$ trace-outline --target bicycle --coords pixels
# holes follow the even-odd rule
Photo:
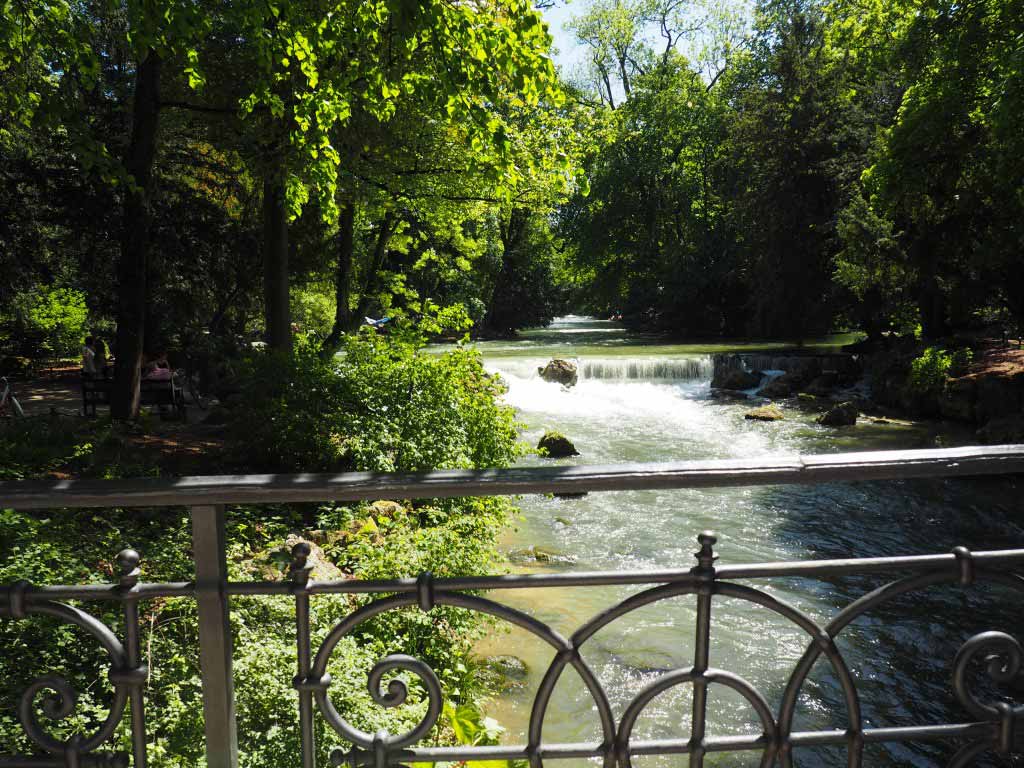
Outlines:
[[[12,385],[6,377],[0,377],[0,416],[10,416],[25,417],[24,410],[15,396]]]

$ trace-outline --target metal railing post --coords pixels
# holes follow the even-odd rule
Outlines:
[[[237,733],[232,665],[232,645],[226,589],[227,576],[223,505],[190,506],[192,525],[198,613],[201,675],[203,687],[203,704],[208,768],[238,768]]]

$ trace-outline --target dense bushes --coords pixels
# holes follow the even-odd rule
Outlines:
[[[324,362],[311,347],[302,347],[291,356],[269,353],[258,354],[249,361],[241,390],[230,404],[229,434],[238,462],[253,470],[270,471],[325,470],[421,471],[436,468],[466,468],[506,466],[516,457],[515,427],[512,409],[498,403],[504,389],[497,378],[485,372],[475,351],[459,348],[441,355],[425,353],[414,341],[386,339],[370,333],[349,338],[340,357]]]
[[[145,579],[181,581],[191,579],[189,520],[181,509],[154,510],[54,511],[41,516],[0,509],[0,584],[25,578],[39,584],[111,582],[115,575],[114,555],[125,545],[141,549]],[[372,731],[382,727],[397,733],[420,719],[426,705],[413,677],[409,704],[395,711],[374,705],[366,689],[366,674],[381,657],[400,651],[421,657],[438,671],[447,700],[457,706],[473,705],[481,693],[469,651],[482,626],[462,611],[438,608],[429,615],[409,610],[378,618],[339,646],[331,662],[332,697],[339,710],[358,727]],[[321,510],[320,524],[346,526],[330,552],[354,577],[409,575],[428,568],[441,575],[481,571],[489,561],[487,544],[503,518],[499,508],[467,504],[459,515],[452,509],[403,510],[388,521],[367,506]],[[235,600],[231,610],[242,766],[288,766],[298,751],[297,699],[291,683],[296,663],[293,602],[288,598]],[[198,664],[195,603],[181,599],[144,602],[142,644],[151,675],[146,694],[150,765],[192,767],[203,760],[203,731]],[[11,708],[33,677],[59,670],[81,694],[73,716],[54,728],[54,733],[93,732],[111,702],[107,662],[97,644],[73,628],[43,618],[19,622],[1,621],[0,750],[10,755],[31,751]],[[229,514],[229,567],[233,579],[284,578],[288,557],[278,557],[278,546],[300,522],[290,511],[237,508]],[[313,600],[314,645],[362,600],[341,596],[319,596]],[[119,632],[123,621],[115,606],[94,603],[86,607]],[[320,764],[327,764],[327,750],[340,742],[319,723]],[[452,740],[451,724],[445,721],[437,737]],[[121,747],[127,749],[127,729],[121,728]]]
[[[231,409],[234,458],[265,470],[326,469],[420,470],[435,467],[506,466],[517,453],[512,411],[499,403],[500,384],[484,372],[475,353],[461,349],[442,355],[427,354],[404,339],[361,337],[348,342],[343,358],[325,363],[307,349],[285,359],[265,353],[253,358]],[[429,570],[440,577],[495,572],[495,539],[509,516],[509,503],[500,499],[452,499],[273,508],[237,507],[228,510],[228,564],[232,579],[286,579],[290,542],[311,541],[326,578],[376,578],[410,576]],[[481,717],[477,705],[485,690],[470,650],[489,625],[462,610],[439,606],[428,614],[415,609],[387,613],[362,626],[338,646],[330,664],[332,701],[351,723],[365,730],[405,731],[422,717],[426,704],[415,676],[401,675],[410,685],[409,701],[397,710],[374,705],[366,688],[366,673],[384,656],[401,651],[421,658],[437,671],[447,703],[434,739],[446,743],[469,739],[479,743],[495,739],[495,724]],[[192,579],[189,522],[183,509],[149,510],[57,510],[41,514],[0,510],[0,584],[25,578],[37,583],[111,582],[116,576],[115,554],[125,545],[141,551],[146,581],[178,581]],[[292,765],[298,752],[297,697],[291,683],[296,664],[294,602],[289,598],[237,598],[232,603],[237,706],[243,767]],[[188,599],[160,599],[142,604],[142,648],[151,672],[146,694],[150,763],[156,768],[194,766],[204,761],[195,605]],[[0,622],[0,752],[18,754],[31,750],[9,708],[33,678],[59,669],[81,693],[74,715],[55,727],[55,733],[94,732],[112,697],[102,651],[75,629],[48,621]],[[82,459],[92,475],[103,475],[104,446],[113,439],[110,425],[98,424],[93,435],[61,423],[32,418],[17,435],[8,435],[8,446],[33,444],[31,431],[46,430],[39,453],[21,452],[16,477],[31,477]],[[335,624],[370,597],[318,595],[311,602],[315,648]],[[340,741],[318,718],[318,764],[327,764],[327,752]],[[86,607],[119,632],[122,620],[115,605],[92,604]],[[127,748],[127,728],[120,727],[121,748]],[[125,474],[123,464],[106,474]]]
[[[16,294],[8,307],[0,309],[0,348],[7,346],[10,353],[37,359],[41,357],[60,357],[75,356],[85,336],[88,317],[84,296],[80,291],[42,286]]]
[[[973,352],[968,348],[961,348],[951,352],[941,347],[933,346],[925,349],[920,356],[912,360],[908,383],[911,391],[921,394],[941,394],[949,377],[962,376],[967,370],[973,358]]]

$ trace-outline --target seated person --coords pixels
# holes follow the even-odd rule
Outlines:
[[[94,362],[96,372],[101,376],[107,377],[108,351],[105,342],[94,332],[93,340]]]
[[[149,381],[169,381],[172,377],[172,372],[165,351],[144,360],[142,371],[142,379]]]
[[[96,375],[97,371],[95,360],[94,340],[92,336],[84,338],[84,345],[82,351],[82,369],[83,377],[92,377]]]

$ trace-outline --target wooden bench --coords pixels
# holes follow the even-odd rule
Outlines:
[[[172,378],[164,380],[156,380],[142,379],[140,383],[140,404],[152,406],[168,406],[173,408],[180,420],[185,421],[187,416],[183,390]],[[87,377],[83,375],[81,381],[83,415],[96,417],[96,406],[101,404],[109,406],[113,379],[100,377]]]

